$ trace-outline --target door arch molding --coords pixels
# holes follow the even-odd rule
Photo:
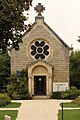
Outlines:
[[[30,65],[29,67],[28,65],[28,82],[29,92],[31,95],[35,95],[34,92],[34,76],[46,76],[46,94],[47,96],[51,94],[52,92],[52,88],[53,90],[52,85],[53,87],[52,73],[52,66],[42,61],[39,61],[35,63]]]

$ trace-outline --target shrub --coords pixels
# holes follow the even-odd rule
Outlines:
[[[0,95],[0,103],[1,107],[3,105],[9,104],[11,101],[9,96],[5,93],[3,94],[2,92]]]
[[[76,87],[72,86],[70,90],[68,90],[69,95],[68,98],[70,99],[74,99],[78,97],[79,95],[80,97],[80,89],[79,91]]]
[[[64,99],[68,99],[69,97],[69,92],[67,91],[61,93],[61,98]]]
[[[19,92],[14,91],[12,95],[12,98],[15,100],[20,100],[21,99],[22,100],[27,99],[31,99],[31,95],[29,93],[25,93],[25,96],[24,93],[22,94],[17,93]]]
[[[50,98],[53,99],[60,99],[61,97],[61,92],[53,92]]]
[[[30,99],[30,96],[28,92],[28,78],[27,71],[23,69],[21,72],[20,70],[17,76],[15,74],[10,76],[9,80],[9,84],[7,86],[8,95],[13,99],[19,99],[17,100],[22,99]]]
[[[75,98],[72,102],[73,103],[75,103],[80,105],[80,96],[79,98]]]
[[[32,96],[28,93],[26,96],[27,99],[32,99]]]
[[[71,89],[63,92],[53,92],[51,96],[51,98],[56,99],[74,99],[78,97],[79,95],[80,97],[80,89],[79,91],[76,87],[72,86]]]
[[[0,107],[5,106],[6,105],[6,101],[2,99],[0,99]]]

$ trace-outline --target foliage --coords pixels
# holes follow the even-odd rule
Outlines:
[[[80,88],[80,51],[75,51],[74,53],[73,51],[70,57],[70,85],[72,86],[76,86],[79,90]]]
[[[28,11],[30,6],[31,6],[32,0],[0,0],[0,50],[1,52],[5,52],[6,49],[11,46],[17,50],[19,49],[19,43],[22,42],[21,36],[22,38],[22,31],[23,33],[26,28],[27,30],[30,29],[30,25],[25,26],[24,21],[28,19],[27,18],[26,15],[25,17],[23,13],[25,10]]]
[[[11,102],[10,97],[6,94],[1,93],[0,96],[0,106],[3,106],[9,104]]]
[[[23,69],[22,71],[19,71],[19,76],[14,75],[16,74],[10,76],[9,80],[9,84],[7,86],[8,95],[13,99],[29,99],[30,97],[29,93],[28,92],[28,78],[27,71]]]
[[[80,97],[76,98],[72,101],[72,103],[79,104],[80,107]]]
[[[0,98],[0,107],[5,106],[6,105],[6,101]]]
[[[6,78],[10,76],[10,58],[7,52],[3,54],[0,53],[0,92],[4,92],[5,91],[6,93],[5,89],[8,82]]]
[[[80,94],[80,90],[79,90],[75,87],[71,87],[71,89],[62,93],[61,96],[63,99],[73,99],[77,98]]]
[[[80,118],[80,110],[64,110],[63,114],[64,112],[64,120],[79,120]],[[62,111],[60,110],[58,114],[58,120],[62,120]]]
[[[16,120],[18,112],[18,110],[0,110],[0,120],[5,120],[5,115],[7,115],[11,117],[11,120]]]
[[[61,99],[61,92],[54,92],[52,93],[50,98],[53,99]]]
[[[79,95],[80,97],[80,90],[79,90],[75,87],[70,87],[72,88],[68,90],[63,92],[53,92],[53,94],[51,96],[52,99],[74,99],[78,97]]]

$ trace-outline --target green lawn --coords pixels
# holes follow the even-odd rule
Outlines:
[[[16,119],[18,112],[17,110],[0,110],[0,120],[4,120],[5,119],[5,115],[7,115],[11,117],[11,120],[16,120]]]
[[[11,103],[5,106],[0,107],[1,108],[17,108],[21,106],[21,103],[15,102],[11,102]]]
[[[80,107],[80,105],[75,103],[69,102],[67,103],[63,103],[63,107],[72,107],[72,108],[76,107]],[[60,105],[61,105],[61,104],[60,103]]]
[[[80,110],[64,110],[64,120],[80,120]],[[59,111],[58,118],[58,120],[62,120],[62,113],[63,112]]]

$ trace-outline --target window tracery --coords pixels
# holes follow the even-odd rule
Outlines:
[[[35,59],[45,59],[45,57],[49,55],[49,46],[43,41],[35,41],[35,43],[31,45],[31,55],[35,57]]]

